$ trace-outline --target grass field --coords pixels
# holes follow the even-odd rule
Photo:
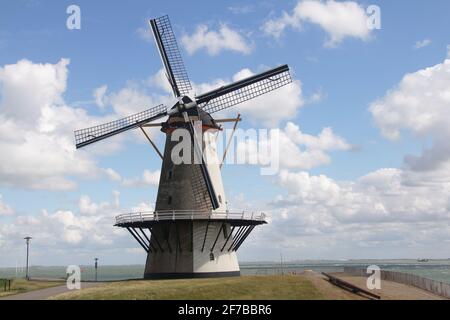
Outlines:
[[[180,280],[136,281],[124,281],[105,284],[94,288],[90,288],[79,291],[63,294],[53,298],[58,299],[106,300],[110,299],[119,300],[149,300],[164,299],[177,300],[208,299],[239,300],[250,299],[273,300],[282,299],[301,300],[324,299],[323,295],[317,290],[309,280],[299,276],[244,276],[235,278],[196,279]]]
[[[11,284],[11,291],[4,291],[3,283],[1,283],[0,290],[0,297],[32,291],[51,287],[58,286],[65,282],[53,281],[38,281],[34,280],[28,281],[24,279],[14,279]]]

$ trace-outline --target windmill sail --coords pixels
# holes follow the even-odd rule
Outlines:
[[[177,42],[170,23],[169,17],[167,15],[159,18],[150,20],[150,24],[165,68],[167,76],[176,97],[187,95],[192,88],[188,75],[185,68]]]
[[[81,148],[88,145],[118,134],[122,132],[136,128],[145,124],[163,117],[167,115],[167,108],[163,105],[159,105],[148,110],[132,115],[128,117],[104,124],[80,130],[75,131],[75,140],[77,149]]]
[[[288,65],[284,65],[273,69],[219,88],[196,97],[197,104],[205,111],[209,113],[214,113],[249,100],[284,86],[292,82]]]

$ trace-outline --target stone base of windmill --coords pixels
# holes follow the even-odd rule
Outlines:
[[[147,252],[147,256],[144,279],[202,278],[240,276],[240,270],[236,252],[256,226],[266,223],[264,214],[242,213],[213,213],[209,215],[199,212],[175,212],[169,213],[139,213],[127,214],[116,217],[116,226],[126,228]]]

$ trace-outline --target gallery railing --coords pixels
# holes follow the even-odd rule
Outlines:
[[[128,223],[154,221],[164,221],[187,220],[238,220],[259,221],[264,222],[266,217],[265,213],[259,212],[217,212],[193,211],[185,210],[175,210],[173,211],[165,211],[143,212],[136,212],[124,214],[115,217],[115,224],[118,225]]]

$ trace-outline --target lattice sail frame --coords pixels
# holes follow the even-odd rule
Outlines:
[[[75,131],[75,140],[77,148],[79,148],[92,143],[122,132],[128,130],[132,129],[166,115],[167,113],[167,107],[162,104],[145,111],[114,121],[104,124],[88,128]]]
[[[173,85],[175,85],[181,96],[187,95],[192,89],[192,87],[177,43],[168,15],[161,17],[153,20],[156,24],[158,31],[163,47],[164,52],[161,53],[162,56],[165,52],[169,65],[165,67],[170,69],[166,71],[173,73],[172,74],[175,82]],[[165,63],[163,57],[163,63]]]
[[[278,74],[269,76],[258,81],[244,86],[240,88],[222,95],[205,102],[200,102],[199,105],[203,110],[211,114],[225,109],[247,101],[282,87],[293,82],[290,74],[289,69],[284,69]],[[220,94],[220,88],[216,91]],[[205,96],[206,94],[199,97]]]

